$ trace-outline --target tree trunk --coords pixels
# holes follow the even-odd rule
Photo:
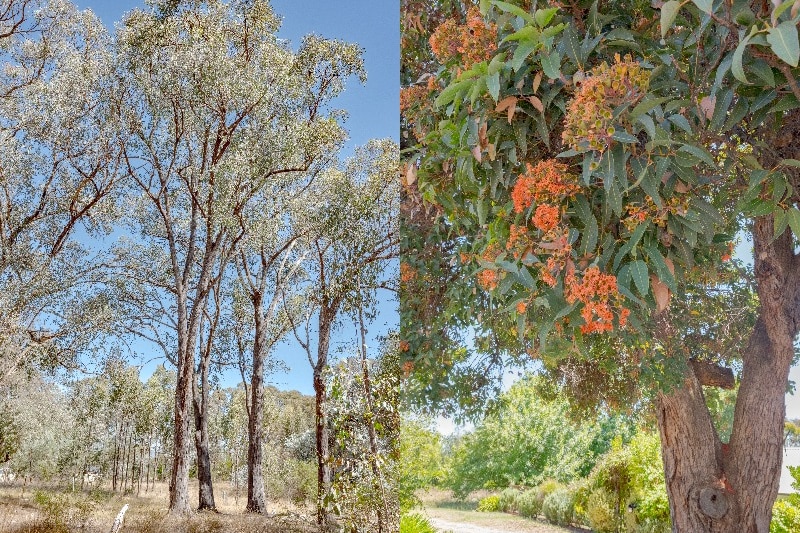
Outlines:
[[[362,309],[359,305],[358,313],[361,342],[361,362],[365,403],[367,408],[365,418],[369,438],[370,452],[369,461],[377,489],[380,495],[380,504],[376,508],[378,523],[377,533],[382,533],[390,526],[386,522],[389,515],[387,502],[382,475],[378,464],[379,452],[377,433],[375,427],[375,413],[372,400],[372,390],[367,355],[366,332]]]
[[[313,378],[315,394],[316,453],[318,473],[317,502],[317,521],[320,526],[327,524],[329,519],[327,506],[325,499],[329,492],[332,481],[332,475],[329,457],[329,432],[325,407],[326,385],[321,370],[315,369]]]
[[[209,358],[204,353],[201,357],[200,368],[201,384],[199,388],[195,379],[193,383],[195,429],[195,443],[197,458],[197,473],[199,485],[199,500],[198,510],[216,510],[213,492],[212,472],[209,449],[208,422],[208,386]]]
[[[173,461],[170,482],[170,500],[169,509],[170,513],[183,515],[191,513],[188,490],[190,459],[189,446],[190,440],[190,412],[192,405],[192,385],[194,378],[194,372],[193,357],[187,356],[187,347],[184,339],[179,361],[178,372],[178,377],[175,395],[175,416]]]
[[[786,387],[800,321],[800,260],[794,255],[792,237],[788,231],[776,239],[772,238],[772,216],[756,219],[753,231],[755,254],[754,267],[760,304],[759,318],[743,355],[743,371],[735,408],[733,428],[729,445],[721,443],[714,428],[697,379],[690,367],[683,386],[657,398],[657,407],[666,482],[674,533],[768,533],[774,502],[777,496],[782,458]]]
[[[262,514],[266,512],[266,502],[263,478],[263,466],[262,446],[261,442],[263,437],[263,386],[266,334],[266,326],[263,319],[261,293],[255,292],[252,296],[254,315],[255,337],[253,348],[253,355],[251,383],[251,398],[248,425],[248,497],[246,511]]]

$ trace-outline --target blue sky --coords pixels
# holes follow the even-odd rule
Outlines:
[[[271,3],[275,11],[284,18],[278,36],[290,40],[294,49],[298,46],[303,36],[310,33],[357,43],[363,48],[368,81],[362,86],[356,78],[351,79],[345,92],[333,103],[334,107],[347,110],[349,117],[345,125],[351,137],[342,153],[345,157],[356,147],[374,138],[391,138],[399,142],[399,5],[395,2],[360,0],[307,1],[275,0]],[[276,350],[275,357],[284,360],[291,369],[288,373],[269,376],[266,380],[282,389],[295,389],[307,394],[313,394],[311,370],[304,352],[291,336]],[[90,8],[111,29],[127,10],[146,7],[144,0],[72,0],[80,9]],[[370,326],[369,348],[374,352],[378,347],[377,337],[398,327],[397,303],[390,294],[383,292],[377,320]],[[354,345],[355,327],[346,325],[334,334],[331,356],[336,357],[338,347]],[[137,349],[143,350],[143,359],[148,360],[159,353],[157,348],[137,342]],[[234,370],[222,376],[222,385],[234,386],[240,379],[238,371]],[[150,362],[143,368],[142,377],[148,377],[157,362]]]

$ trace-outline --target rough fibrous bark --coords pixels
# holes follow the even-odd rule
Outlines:
[[[774,225],[771,216],[756,219],[753,230],[755,253],[754,265],[760,304],[759,317],[743,355],[743,371],[735,408],[733,428],[729,444],[721,443],[711,420],[693,364],[688,367],[684,385],[657,397],[657,412],[673,529],[677,533],[768,533],[774,500],[777,496],[782,458],[785,409],[784,396],[800,321],[800,260],[794,255],[792,236],[788,231],[775,240],[772,235]]]

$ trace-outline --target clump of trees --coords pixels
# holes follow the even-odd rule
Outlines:
[[[68,461],[53,471],[81,473],[99,461],[116,489],[128,491],[169,475],[171,514],[190,513],[188,486],[190,471],[198,476],[200,509],[215,509],[213,479],[222,472],[238,483],[240,467],[246,468],[247,511],[264,513],[274,467],[296,461],[299,490],[306,494],[307,430],[282,432],[292,446],[275,440],[264,414],[294,404],[265,387],[265,377],[275,366],[272,349],[293,330],[315,373],[314,436],[317,520],[321,523],[333,522],[330,418],[327,411],[331,332],[351,318],[363,333],[374,319],[378,290],[394,291],[392,268],[398,254],[398,149],[392,140],[373,140],[342,162],[338,155],[347,137],[343,113],[333,105],[351,79],[366,80],[361,48],[356,44],[309,35],[294,49],[276,36],[281,20],[266,0],[156,1],[126,14],[112,37],[90,11],[80,11],[66,0],[4,0],[0,10],[2,61],[0,119],[2,210],[0,214],[0,351],[0,384],[11,402],[27,374],[102,371],[104,376],[73,382],[63,429],[73,432]],[[126,349],[144,342],[155,348],[171,370],[160,369],[146,384],[118,359]],[[370,387],[372,364],[361,332],[365,402],[377,391],[393,406],[390,387]],[[215,373],[230,366],[240,370],[244,388],[225,392],[214,385]],[[0,443],[9,459],[21,461],[16,434],[9,431]],[[390,440],[391,424],[378,431],[369,418],[370,449],[377,452],[380,439]],[[385,493],[390,466],[374,464],[373,473],[386,485],[370,485]],[[392,502],[382,497],[379,523],[388,528]],[[0,423],[17,429],[22,422],[3,412]],[[71,411],[82,413],[70,427]]]

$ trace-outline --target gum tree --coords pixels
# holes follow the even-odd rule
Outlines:
[[[325,401],[328,392],[326,379],[332,333],[343,312],[354,312],[359,306],[374,303],[374,296],[379,288],[390,286],[389,262],[397,257],[399,250],[399,222],[396,217],[398,207],[398,153],[396,144],[389,139],[372,141],[357,149],[355,155],[339,167],[332,167],[321,173],[295,213],[296,225],[302,236],[298,242],[306,257],[303,266],[306,276],[301,287],[306,291],[308,304],[299,317],[287,312],[294,335],[304,350],[312,370],[315,399],[316,460],[318,473],[317,520],[319,524],[328,523],[330,513],[332,470],[330,454],[330,427]]]
[[[307,173],[323,155],[337,148],[345,136],[335,113],[328,113],[327,102],[341,92],[350,75],[364,76],[359,48],[353,45],[314,37],[306,38],[296,53],[276,37],[280,21],[266,1],[236,1],[229,3],[211,0],[206,2],[154,2],[152,12],[132,11],[118,30],[119,74],[123,81],[121,120],[129,127],[124,159],[131,184],[130,209],[133,228],[152,246],[168,250],[166,295],[174,301],[177,377],[175,396],[175,441],[169,505],[171,513],[189,513],[188,485],[192,393],[201,324],[215,276],[228,263],[245,232],[244,209],[265,185],[280,176]],[[200,508],[214,508],[209,471],[200,486]]]
[[[86,318],[101,318],[105,304],[99,299],[91,299],[93,283],[99,281],[97,265],[91,264],[89,252],[72,237],[80,229],[93,236],[108,231],[108,225],[115,217],[115,198],[119,161],[119,125],[114,112],[113,56],[107,31],[92,13],[79,11],[67,1],[9,0],[0,2],[0,96],[0,260],[0,381],[34,361],[50,366],[75,365],[75,355],[91,336],[89,330],[82,330],[66,315],[78,315],[82,305],[57,305],[67,299],[81,297]]]
[[[673,531],[768,531],[780,473],[787,379],[800,323],[800,259],[796,253],[800,228],[797,135],[800,130],[798,7],[794,2],[756,3],[700,0],[657,2],[573,2],[558,9],[492,0],[481,2],[432,29],[428,43],[439,69],[406,77],[411,83],[401,94],[401,108],[412,148],[407,150],[405,219],[433,242],[406,232],[401,297],[405,372],[419,377],[410,381],[410,391],[440,392],[465,360],[478,366],[473,385],[480,385],[502,354],[510,351],[539,360],[565,383],[584,383],[609,403],[649,391],[659,424]],[[733,387],[732,365],[738,370],[739,386],[730,440],[720,440],[704,400],[703,385]],[[746,277],[730,262],[735,232],[745,230],[754,245],[753,284],[759,300],[756,316],[749,319]],[[456,345],[466,325],[474,327],[474,357]],[[719,312],[720,301],[732,303],[732,313]],[[427,291],[432,280],[448,282]],[[709,304],[717,313],[700,312]]]

